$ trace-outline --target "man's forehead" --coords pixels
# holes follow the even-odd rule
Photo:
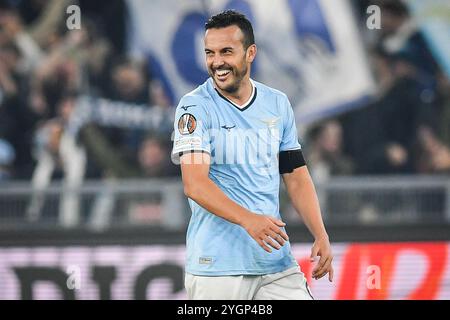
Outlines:
[[[223,28],[213,28],[206,30],[204,39],[206,47],[213,49],[213,47],[217,47],[236,46],[242,43],[244,35],[240,28],[237,26],[233,25]]]

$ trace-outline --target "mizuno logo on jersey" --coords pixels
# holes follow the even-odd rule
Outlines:
[[[233,127],[224,125],[220,127],[224,129],[226,129],[229,133],[230,131],[230,130],[236,127],[236,125],[232,126]]]
[[[185,111],[189,110],[188,109],[188,108],[196,106],[197,105],[185,105],[181,106],[181,110],[182,109]]]

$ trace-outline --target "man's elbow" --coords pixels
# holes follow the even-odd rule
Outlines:
[[[195,183],[186,183],[185,181],[184,186],[184,192],[185,196],[193,200],[195,200],[198,198],[199,192],[199,186]]]
[[[193,193],[193,188],[190,184],[184,183],[184,193],[186,197],[191,198],[191,197]]]

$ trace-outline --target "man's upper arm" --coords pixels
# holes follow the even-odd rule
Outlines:
[[[284,182],[287,188],[294,185],[299,184],[304,178],[309,176],[309,172],[306,166],[302,166],[296,168],[291,171],[293,172],[284,173],[281,175]]]
[[[194,151],[194,152],[185,153],[181,155],[180,160],[182,176],[183,183],[185,187],[194,187],[200,183],[202,179],[209,179],[210,155],[207,153]]]

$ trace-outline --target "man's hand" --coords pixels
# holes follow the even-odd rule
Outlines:
[[[325,276],[328,272],[329,276],[329,281],[332,282],[333,278],[333,272],[332,262],[333,258],[330,243],[328,237],[323,237],[316,240],[313,245],[311,252],[311,262],[315,261],[315,257],[320,256],[320,259],[316,266],[312,272],[312,276],[317,280]]]
[[[241,225],[249,234],[252,238],[256,240],[261,247],[266,251],[270,253],[273,250],[269,247],[275,248],[277,251],[284,245],[285,241],[288,241],[288,236],[280,227],[285,226],[285,223],[278,219],[265,215],[261,215],[250,213],[242,221]]]
[[[386,149],[386,154],[390,164],[391,164],[396,167],[402,166],[403,165],[407,162],[408,158],[408,153],[406,149],[401,145],[396,143],[390,143]]]

